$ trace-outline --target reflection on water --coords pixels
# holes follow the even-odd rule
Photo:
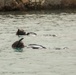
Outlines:
[[[21,48],[17,48],[13,50],[16,52],[23,52],[23,49]]]

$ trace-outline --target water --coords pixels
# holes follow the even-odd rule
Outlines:
[[[0,15],[0,75],[76,75],[76,11],[74,10],[63,10],[65,11],[57,10],[59,11],[55,10],[57,11],[42,11],[22,12],[1,12]],[[24,38],[23,43],[24,41],[25,46],[27,46],[30,44],[37,44],[45,46],[48,49],[34,49],[25,47],[24,49],[20,50],[13,49],[11,46],[14,42],[20,39],[22,37]],[[27,32],[33,32],[37,33],[37,36],[31,36],[33,35],[27,36],[19,36],[21,37],[16,36],[16,32],[18,28],[23,29]]]

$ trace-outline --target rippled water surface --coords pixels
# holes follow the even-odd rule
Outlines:
[[[39,12],[36,11],[32,12],[0,12],[0,75],[76,75],[76,13],[71,11],[72,12],[68,11],[69,12],[65,11],[66,12],[60,11],[43,11]],[[25,47],[23,50],[16,50],[11,47],[12,44],[16,41],[20,39],[22,37],[24,38],[23,43],[27,46],[30,44],[37,44],[42,45],[46,47],[46,49],[34,49]],[[22,29],[27,32],[33,32],[37,33],[37,36],[31,36],[33,35],[27,36],[19,36],[21,37],[16,36],[16,32],[18,29],[18,28]]]

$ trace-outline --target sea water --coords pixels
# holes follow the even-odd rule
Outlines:
[[[0,75],[76,75],[76,10],[53,10],[51,11],[38,11],[22,12],[16,11],[18,12],[0,12]],[[17,42],[20,38],[24,38],[24,40],[22,40],[25,46],[25,48],[21,49],[14,49],[13,50],[12,45],[16,40]],[[16,33],[18,29],[22,29],[26,32],[34,32],[38,35],[36,36],[31,36],[33,35],[25,36],[20,36],[20,37],[16,35]],[[47,48],[45,49],[33,49],[27,46],[30,44],[36,44],[41,45],[45,47]]]

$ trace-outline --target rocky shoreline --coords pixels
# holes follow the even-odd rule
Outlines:
[[[65,8],[63,9],[70,8],[76,8],[76,0],[0,0],[0,11],[7,11],[18,10],[22,10],[20,11],[25,10],[35,10],[38,9],[36,10],[41,9],[60,9]]]

